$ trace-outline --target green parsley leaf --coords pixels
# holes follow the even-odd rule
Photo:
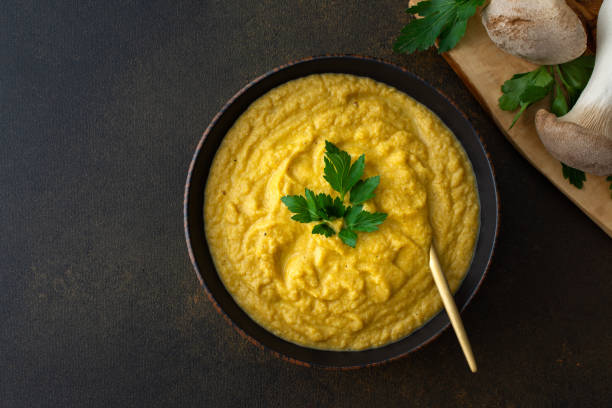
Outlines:
[[[586,176],[584,172],[569,166],[561,162],[562,166],[563,177],[569,181],[573,185],[579,189],[582,189],[584,181],[586,181]]]
[[[301,223],[308,223],[312,221],[315,221],[320,219],[317,214],[311,214],[306,200],[304,197],[297,195],[291,196],[285,196],[280,199],[288,208],[292,212],[296,214],[290,218]]]
[[[330,237],[334,235],[335,231],[326,223],[322,223],[315,226],[312,231],[312,234],[318,234],[323,235],[326,237]]]
[[[325,198],[323,194],[315,195],[310,189],[305,189],[305,193],[307,205],[308,210],[312,221],[314,221],[327,218],[327,215],[324,209],[324,202]],[[331,200],[331,197],[328,198]]]
[[[609,189],[612,190],[612,176],[608,176],[606,179],[606,181],[610,182],[610,186]],[[611,193],[611,199],[612,197],[612,191]]]
[[[321,209],[323,215],[322,218],[326,220],[332,220],[339,217],[334,215],[335,211],[334,206],[334,200],[330,195],[321,193],[314,197],[317,208]]]
[[[322,218],[326,220],[332,220],[343,217],[346,210],[341,199],[337,196],[334,200],[330,195],[321,193],[314,197],[315,205],[316,203],[317,208],[322,210],[323,212]]]
[[[551,111],[557,116],[562,116],[566,114],[569,110],[569,108],[565,97],[558,82],[555,85],[555,95],[551,103]]]
[[[526,73],[517,74],[503,84],[501,89],[503,94],[499,99],[499,105],[502,110],[512,111],[520,107],[520,111],[516,114],[510,127],[511,129],[525,110],[528,107],[533,103],[544,98],[552,89],[554,78],[549,72],[547,68],[543,66],[533,71]]]
[[[329,215],[327,209],[333,207],[333,200],[331,196],[326,194],[321,193],[316,195],[315,196],[313,192],[312,196],[313,204],[322,216],[323,219],[328,219]]]
[[[365,156],[361,155],[351,167],[351,157],[347,152],[339,150],[335,145],[330,142],[326,141],[326,146],[324,176],[334,190],[340,193],[343,199],[345,195],[359,180],[363,174],[365,166]]]
[[[355,248],[357,239],[357,235],[355,232],[351,231],[346,228],[342,228],[339,234],[338,235],[340,239],[341,239],[343,243],[353,248]]]
[[[346,209],[342,201],[339,197],[336,197],[333,202],[331,206],[326,207],[326,210],[328,214],[332,220],[336,218],[341,218],[345,215]]]
[[[394,51],[402,53],[411,53],[417,50],[425,50],[435,44],[435,40],[439,37],[439,54],[454,48],[465,33],[468,19],[475,14],[477,7],[483,4],[485,0],[428,0],[422,1],[406,10],[408,14],[419,15],[423,18],[415,18],[403,28],[394,45]]]
[[[379,184],[380,180],[380,176],[378,176],[369,178],[364,181],[360,180],[354,185],[350,192],[350,202],[355,205],[360,204],[374,197],[375,197],[374,191]]]
[[[291,218],[302,223],[308,223],[313,221],[326,220],[332,220],[343,217],[346,210],[341,199],[337,196],[335,200],[329,195],[321,193],[315,195],[310,189],[305,189],[305,197],[296,195],[282,197],[281,200],[288,208],[292,212],[297,213]]]
[[[512,111],[518,108],[520,104],[520,96],[527,86],[527,81],[519,80],[530,73],[521,73],[513,75],[511,79],[504,82],[501,89],[503,94],[498,101],[499,107],[503,110]]]
[[[362,205],[357,205],[355,206],[349,207],[346,213],[345,218],[346,227],[351,231],[370,232],[378,230],[378,226],[386,219],[387,215],[386,213],[371,213],[364,210]]]
[[[576,102],[580,94],[587,84],[589,80],[594,67],[595,60],[595,56],[591,55],[586,55],[560,65],[560,79],[567,90],[570,101],[570,106]]]

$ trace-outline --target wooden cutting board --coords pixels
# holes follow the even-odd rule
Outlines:
[[[605,178],[587,174],[587,179],[582,189],[578,189],[563,178],[561,164],[546,151],[537,134],[534,123],[535,113],[539,107],[549,107],[549,101],[543,101],[528,108],[512,129],[508,130],[515,113],[501,110],[498,106],[498,100],[501,95],[501,85],[514,74],[534,70],[537,66],[502,51],[491,42],[481,22],[479,12],[469,22],[465,35],[454,49],[442,55],[480,103],[489,113],[502,132],[522,155],[612,238],[612,201],[610,184]],[[411,4],[419,2],[411,0]]]

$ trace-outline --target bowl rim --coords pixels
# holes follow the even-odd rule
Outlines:
[[[380,58],[353,54],[325,54],[293,60],[278,66],[258,76],[239,89],[222,107],[215,115],[209,123],[199,140],[189,165],[185,186],[183,200],[183,224],[188,254],[197,277],[209,300],[217,311],[231,327],[252,344],[264,351],[269,352],[279,359],[301,366],[331,370],[351,370],[382,365],[403,358],[431,343],[450,327],[448,316],[444,316],[444,321],[441,327],[427,339],[418,345],[396,355],[377,361],[365,364],[351,365],[330,365],[297,359],[263,344],[254,337],[245,332],[222,308],[204,281],[193,247],[189,227],[188,218],[190,190],[193,173],[196,163],[207,137],[227,109],[241,96],[254,86],[270,76],[295,65],[317,60],[342,59],[366,60],[388,66],[414,78],[422,83],[445,99],[465,120],[473,133],[478,139],[486,158],[487,163],[490,169],[496,209],[494,234],[486,266],[474,288],[460,308],[461,313],[469,305],[475,295],[479,290],[491,266],[500,230],[500,219],[501,213],[499,191],[497,187],[496,174],[489,152],[484,141],[479,133],[474,127],[468,117],[447,94],[435,87],[420,77],[403,67]],[[440,314],[447,315],[443,307],[438,313],[415,330],[422,328],[429,324],[433,318]],[[462,282],[456,292],[461,288]],[[337,350],[324,350],[333,352]]]

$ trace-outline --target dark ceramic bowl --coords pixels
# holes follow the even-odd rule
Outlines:
[[[402,68],[379,60],[355,56],[323,56],[287,64],[259,77],[240,90],[221,110],[214,118],[204,133],[196,149],[187,177],[184,201],[184,225],[189,254],[197,275],[209,298],[215,307],[238,332],[260,348],[267,349],[283,359],[303,365],[331,368],[355,368],[375,365],[402,357],[430,342],[449,326],[449,319],[443,310],[421,327],[405,338],[383,347],[361,351],[329,351],[307,348],[286,341],[272,334],[253,321],[237,304],[225,288],[216,271],[205,238],[203,212],[205,186],[212,161],[223,138],[235,121],[252,102],[273,88],[288,81],[311,74],[320,73],[344,73],[368,77],[392,86],[404,92],[429,108],[452,130],[463,146],[472,164],[476,176],[481,207],[479,237],[471,266],[455,297],[458,308],[463,309],[474,295],[485,275],[491,260],[498,228],[498,200],[493,171],[485,150],[477,134],[466,117],[453,102],[430,85]]]

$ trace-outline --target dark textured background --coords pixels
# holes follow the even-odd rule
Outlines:
[[[205,406],[209,407],[310,406],[358,407],[389,406],[605,406],[612,398],[609,379],[612,375],[612,241],[513,149],[444,61],[433,51],[407,57],[391,53],[392,40],[406,21],[404,1],[149,1],[18,1],[0,2],[0,407]],[[293,366],[255,348],[233,331],[206,300],[189,263],[182,230],[182,194],[187,168],[200,134],[223,103],[249,80],[286,61],[324,53],[356,53],[380,57],[407,67],[445,92],[465,110],[486,143],[497,171],[502,208],[501,233],[493,265],[479,293],[463,314],[481,372],[471,376],[451,330],[419,352],[386,366],[350,372],[329,372]]]

